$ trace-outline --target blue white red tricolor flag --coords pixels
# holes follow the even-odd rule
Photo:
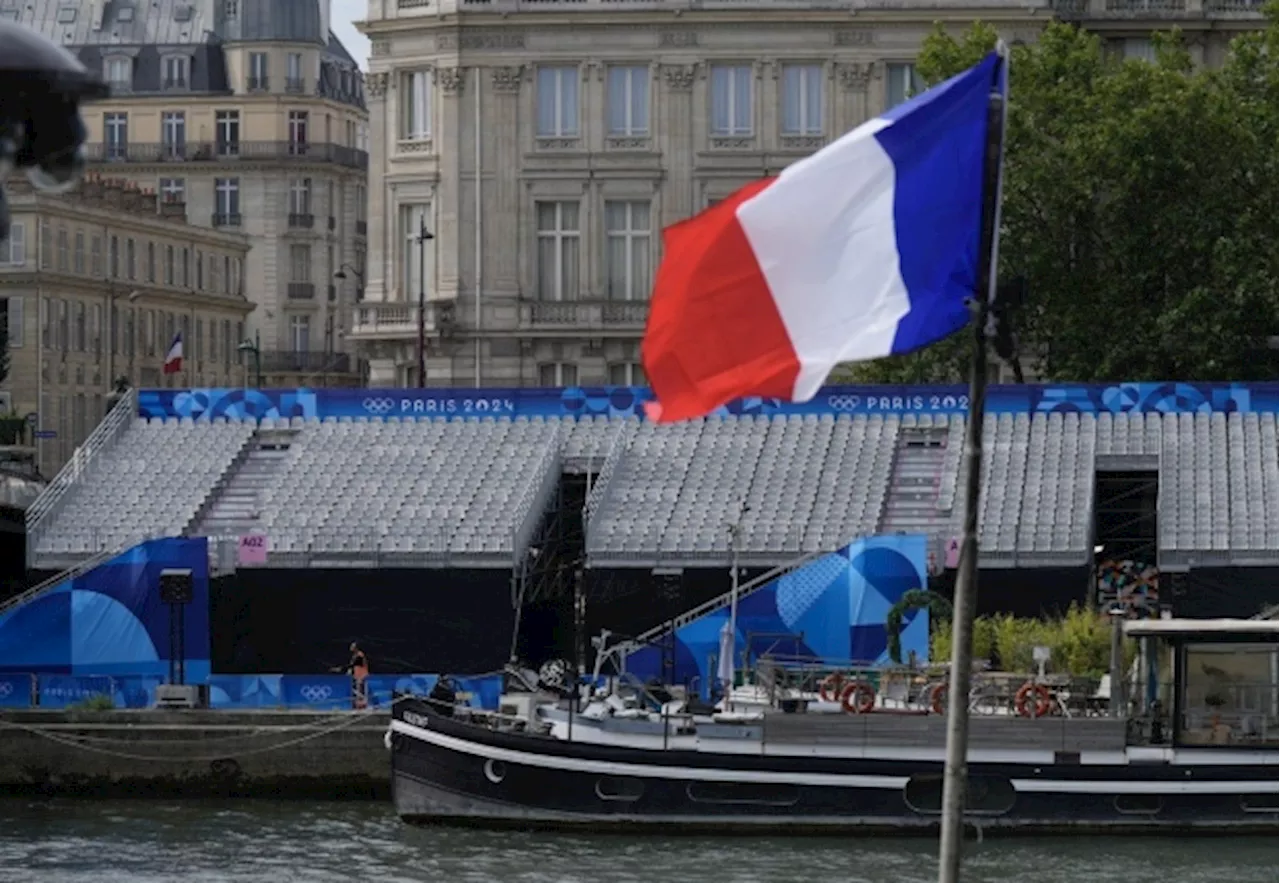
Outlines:
[[[163,374],[169,374],[177,373],[182,370],[183,356],[183,343],[181,331],[175,335],[175,336],[166,354],[163,366]]]

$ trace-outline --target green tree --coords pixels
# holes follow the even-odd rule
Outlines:
[[[1016,322],[1024,362],[1049,379],[1075,381],[1276,379],[1278,362],[1267,341],[1277,330],[1277,93],[1276,5],[1268,5],[1266,29],[1237,37],[1221,70],[1195,69],[1177,31],[1157,36],[1157,61],[1124,60],[1104,51],[1100,38],[1063,23],[1048,24],[1037,43],[1011,49],[1011,92],[1006,150],[1000,271],[1003,278],[1026,277],[1029,297]],[[966,375],[967,336],[959,335],[919,353],[845,368],[837,378],[865,382],[955,382]],[[956,39],[940,27],[923,44],[917,67],[928,82],[938,82],[972,65],[995,45],[996,30],[980,22]]]

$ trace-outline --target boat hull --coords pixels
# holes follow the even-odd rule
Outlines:
[[[935,835],[940,819],[941,761],[807,756],[777,757],[718,751],[654,750],[567,743],[536,736],[499,733],[441,716],[416,703],[404,703],[392,724],[391,747],[394,801],[398,815],[409,823],[533,829],[649,830],[686,833],[780,832],[817,835],[846,832]],[[1254,760],[1250,764],[1046,764],[971,763],[969,828],[984,833],[1102,833],[1277,834],[1277,765]]]

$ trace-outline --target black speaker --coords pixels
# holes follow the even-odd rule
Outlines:
[[[171,604],[184,604],[191,603],[194,599],[194,581],[190,570],[163,570],[159,578],[159,590],[162,603]]]

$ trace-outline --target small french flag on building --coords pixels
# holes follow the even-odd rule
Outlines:
[[[178,332],[173,340],[166,354],[163,369],[163,374],[171,374],[180,372],[182,369],[183,357],[183,342],[181,332]]]

